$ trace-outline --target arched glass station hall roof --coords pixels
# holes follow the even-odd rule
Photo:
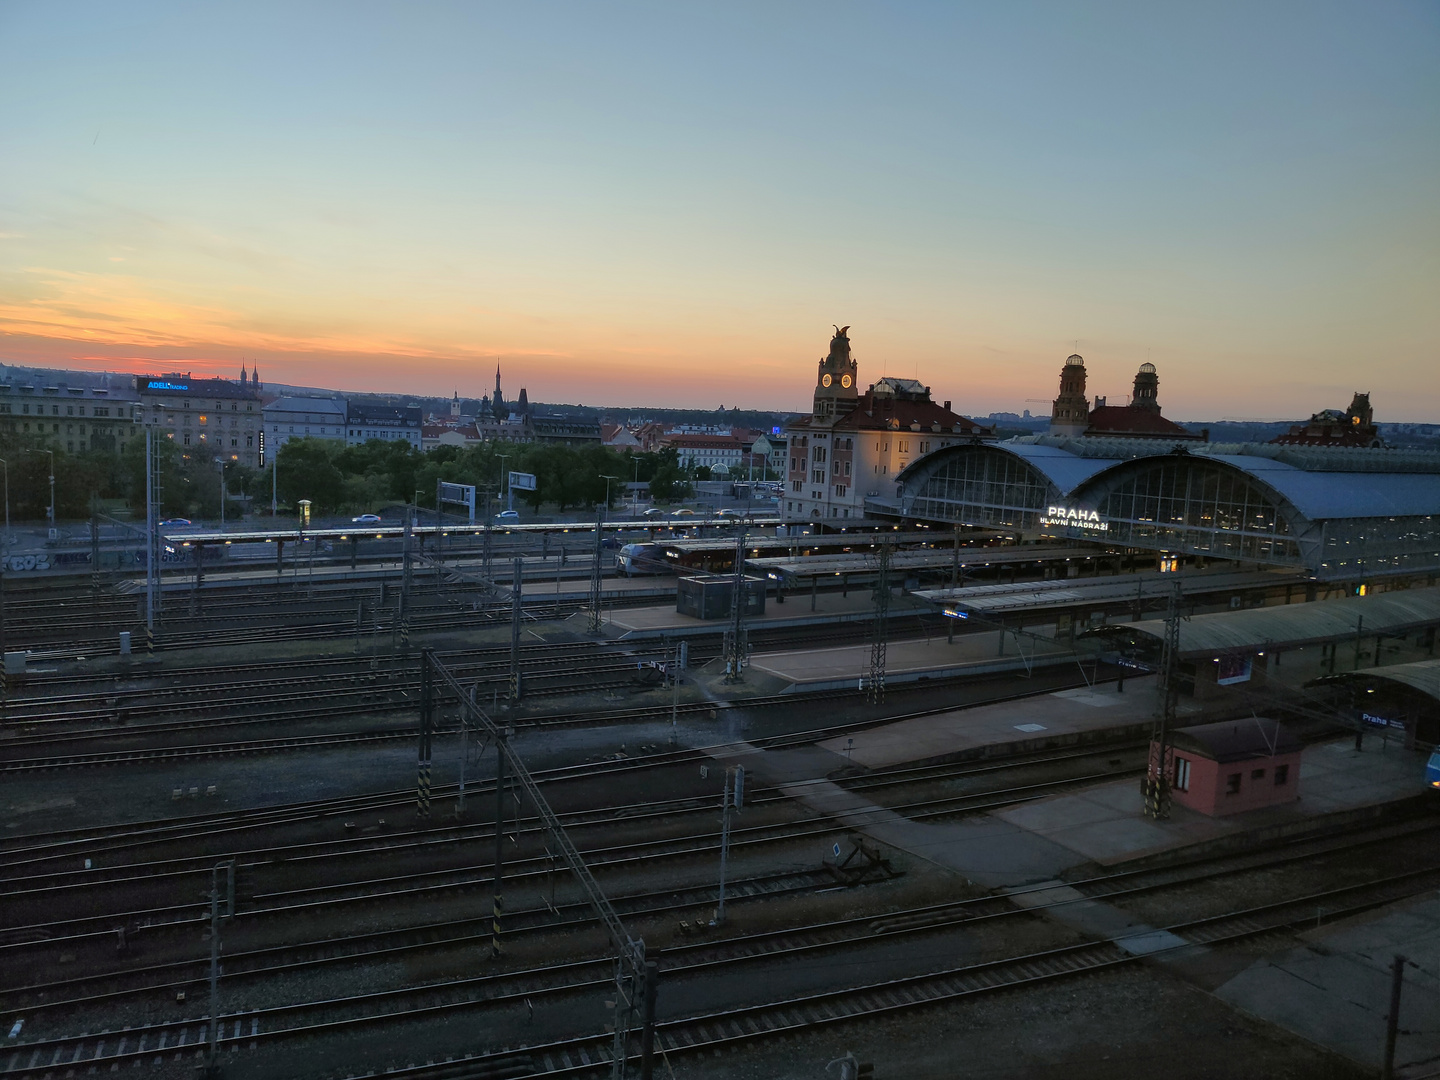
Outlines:
[[[1440,571],[1440,453],[1366,448],[1308,448],[1261,444],[1169,444],[1165,440],[1032,436],[1002,442],[952,445],[919,459],[896,477],[896,496],[867,500],[867,513],[929,522],[1002,528],[1036,539],[1090,540],[1111,546],[1203,555],[1259,564],[1305,568],[1321,579],[1350,580]]]

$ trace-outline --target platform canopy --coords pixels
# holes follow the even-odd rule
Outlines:
[[[1266,588],[1304,581],[1306,575],[1281,571],[1249,571],[1213,570],[1179,574],[1154,571],[1106,577],[994,584],[917,591],[913,594],[933,603],[957,610],[996,615],[1035,610],[1079,608],[1146,600],[1152,608],[1156,600],[1167,597],[1177,581],[1185,596]]]
[[[891,554],[891,571],[898,573],[919,569],[947,569],[957,564],[963,568],[1040,564],[1071,559],[1082,560],[1105,556],[1096,550],[1067,546],[1026,546],[960,548],[958,554],[949,546],[896,551]],[[747,565],[753,569],[780,574],[793,578],[872,573],[879,569],[879,555],[872,551],[799,557],[791,556],[747,559]],[[934,533],[927,538],[934,541]]]
[[[1353,639],[1358,635],[1398,635],[1429,626],[1440,625],[1440,586],[1396,591],[1376,595],[1200,615],[1181,620],[1179,628],[1180,655],[1190,657],[1293,647]],[[1165,620],[1149,620],[1126,625],[1123,629],[1164,641]]]
[[[1407,688],[1431,699],[1436,705],[1440,707],[1440,658],[1374,668],[1366,668],[1359,671],[1338,673],[1324,676],[1314,682],[1332,682],[1352,680],[1360,680],[1366,682],[1383,681]]]

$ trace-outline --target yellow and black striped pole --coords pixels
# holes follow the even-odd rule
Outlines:
[[[503,869],[504,810],[505,784],[505,737],[503,732],[497,741],[497,756],[494,876],[492,902],[492,956],[497,958],[501,955]]]
[[[420,714],[417,771],[417,816],[428,820],[431,810],[431,749],[433,722],[433,683],[432,674],[433,652],[427,649],[422,652],[420,678]]]

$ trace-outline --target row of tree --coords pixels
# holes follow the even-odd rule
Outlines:
[[[219,516],[222,485],[230,498],[226,515],[237,512],[236,499],[268,511],[278,482],[277,504],[288,512],[302,499],[309,499],[315,515],[370,511],[395,501],[433,507],[438,481],[473,485],[496,500],[504,493],[506,474],[512,471],[535,475],[536,489],[515,492],[515,499],[535,509],[549,503],[561,510],[623,500],[626,482],[648,482],[652,496],[660,502],[680,501],[693,493],[693,480],[708,478],[708,472],[682,469],[673,448],[653,453],[621,453],[606,447],[492,442],[473,447],[441,447],[424,453],[405,443],[374,441],[350,447],[333,440],[306,438],[287,441],[270,468],[251,469],[178,446],[169,439],[158,439],[154,448],[163,516],[213,520]],[[14,521],[46,520],[51,499],[51,466],[57,520],[87,519],[98,501],[114,510],[121,503],[142,514],[145,501],[144,440],[132,439],[123,452],[50,453],[39,444],[0,433],[0,467],[4,468],[7,508]]]
[[[404,502],[433,508],[439,482],[476,486],[478,494],[497,500],[506,492],[509,472],[527,473],[536,477],[535,489],[514,491],[515,500],[536,509],[548,503],[560,510],[622,500],[627,482],[648,482],[653,498],[667,503],[688,497],[694,490],[690,479],[680,467],[673,448],[654,453],[622,453],[597,444],[579,446],[493,442],[465,448],[444,446],[422,453],[405,444],[373,441],[360,446],[342,446],[332,441],[311,438],[290,441],[281,449],[277,463],[280,500],[291,504],[301,498],[311,499],[313,515],[374,509],[387,502]],[[270,477],[257,477],[259,493],[270,500]]]

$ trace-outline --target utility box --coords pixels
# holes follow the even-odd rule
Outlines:
[[[731,613],[734,578],[728,575],[680,577],[677,583],[677,613],[705,620],[729,619]],[[745,577],[741,614],[747,617],[764,615],[767,582],[765,578]]]
[[[131,632],[127,631],[119,632],[119,652],[121,656],[129,657],[132,653],[131,646]]]
[[[28,651],[7,651],[4,655],[4,671],[7,676],[25,675],[27,670]]]

